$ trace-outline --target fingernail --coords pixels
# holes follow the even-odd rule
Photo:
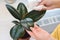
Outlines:
[[[33,29],[31,26],[30,29]]]

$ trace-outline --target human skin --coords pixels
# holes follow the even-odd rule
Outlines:
[[[30,27],[31,31],[25,30],[29,33],[27,34],[31,34],[29,35],[37,40],[56,40],[52,38],[49,33],[41,28],[35,24],[34,23],[34,28],[31,27],[31,29]]]
[[[42,0],[41,2],[37,4],[37,6],[44,5],[46,7],[42,8],[44,10],[48,10],[56,8],[60,8],[60,0]],[[40,10],[41,10],[41,9],[40,9]]]

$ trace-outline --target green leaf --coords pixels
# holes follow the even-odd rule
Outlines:
[[[29,18],[33,19],[34,23],[35,22],[44,16],[44,15],[46,11],[46,10],[39,11],[33,10],[27,14],[25,18]]]
[[[24,20],[24,18],[28,12],[26,7],[23,3],[19,3],[17,9],[20,14],[22,20],[23,18]]]
[[[21,20],[21,18],[19,17],[21,17],[18,11],[13,7],[9,5],[6,5],[6,6],[8,10],[11,14],[11,15],[17,19]]]
[[[27,30],[31,31],[30,30],[30,27],[34,27],[34,23],[32,19],[31,18],[27,18],[23,20],[21,20],[21,22],[22,26]]]
[[[18,39],[19,37],[22,38],[24,36],[25,32],[24,27],[23,29],[22,25],[18,24],[20,25],[15,25],[15,26],[11,28],[10,33],[11,37],[14,39]]]
[[[17,25],[21,22],[16,21],[11,21],[15,24]]]

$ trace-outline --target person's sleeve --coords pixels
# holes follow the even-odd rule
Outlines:
[[[58,25],[57,26],[53,32],[51,34],[52,37],[58,40],[60,40],[60,24]]]

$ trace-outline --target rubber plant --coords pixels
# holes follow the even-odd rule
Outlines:
[[[10,32],[10,36],[14,39],[12,40],[18,40],[18,38],[22,38],[29,37],[26,35],[30,35],[25,31],[27,30],[31,31],[30,28],[31,27],[35,26],[34,25],[34,22],[38,21],[39,19],[43,17],[46,11],[47,10],[43,10],[39,11],[33,10],[29,12],[28,11],[25,5],[26,4],[20,3],[19,3],[17,7],[17,9],[16,9],[10,5],[6,4],[6,6],[8,10],[14,18],[19,20],[20,21],[15,20],[17,21],[12,21],[15,25],[11,28]]]

